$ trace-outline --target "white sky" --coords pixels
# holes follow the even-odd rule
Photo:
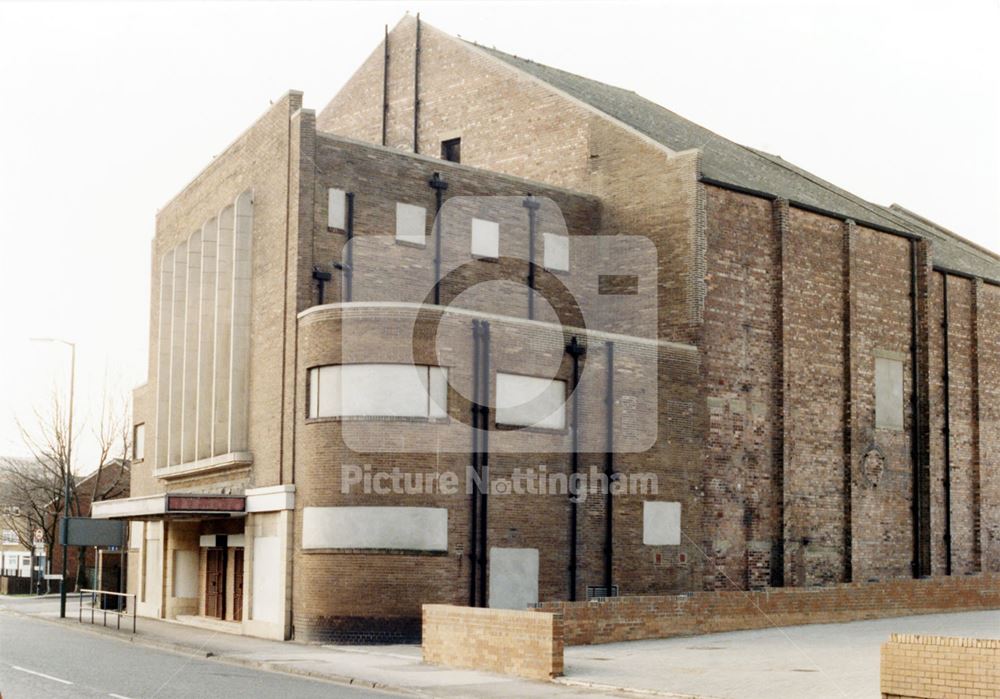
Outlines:
[[[378,3],[69,4],[0,2],[0,454],[24,453],[13,419],[44,407],[52,389],[65,391],[68,349],[29,343],[30,336],[55,336],[78,342],[77,397],[78,471],[95,467],[92,432],[106,382],[118,396],[146,379],[150,247],[155,211],[287,89],[304,89],[306,105],[319,111],[380,41],[385,23],[393,25],[408,9],[444,31],[632,90],[736,141],[769,151],[878,203],[898,202],[986,246],[1000,247],[1000,1],[779,3],[763,1],[743,3],[677,2],[668,4]]]

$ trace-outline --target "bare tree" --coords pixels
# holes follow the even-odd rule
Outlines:
[[[130,412],[127,399],[113,405],[106,395],[100,418],[93,432],[97,448],[96,471],[82,479],[73,474],[69,458],[70,449],[66,412],[58,395],[54,392],[48,413],[34,411],[34,428],[30,429],[18,419],[17,424],[24,444],[31,456],[27,458],[0,458],[0,516],[5,528],[16,531],[20,543],[30,550],[34,545],[32,537],[35,529],[41,529],[47,558],[51,561],[57,542],[58,521],[60,516],[80,516],[85,504],[83,500],[95,501],[120,496],[127,486],[129,449],[131,445]],[[78,584],[84,579],[84,550],[80,549],[76,574]],[[69,476],[70,500],[67,507],[64,502],[65,479]],[[115,464],[113,471],[108,469],[109,464]]]
[[[5,494],[5,512],[19,512],[20,527],[10,526],[17,531],[23,531],[21,543],[30,549],[34,544],[30,538],[35,529],[41,528],[47,557],[51,558],[56,542],[57,513],[64,511],[64,482],[71,469],[68,459],[69,449],[66,414],[58,395],[53,394],[49,414],[34,410],[36,429],[29,429],[19,419],[17,422],[21,437],[31,456],[23,459],[3,459]],[[75,480],[70,476],[71,507]],[[14,517],[12,513],[3,517]]]

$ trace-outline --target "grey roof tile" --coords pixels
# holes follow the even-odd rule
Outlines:
[[[702,153],[702,173],[704,177],[768,193],[840,214],[857,220],[906,231],[933,241],[935,264],[989,279],[1000,279],[1000,256],[973,243],[901,207],[887,207],[869,202],[802,169],[777,156],[733,142],[633,92],[544,65],[490,48],[477,45],[480,49],[624,123],[672,150],[700,149]]]

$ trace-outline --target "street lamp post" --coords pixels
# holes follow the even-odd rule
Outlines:
[[[67,447],[66,462],[64,472],[64,496],[63,517],[61,527],[62,551],[62,574],[60,578],[60,618],[65,618],[67,601],[66,580],[68,562],[67,529],[67,519],[69,515],[70,499],[70,479],[73,436],[73,418],[75,375],[75,343],[56,338],[32,338],[33,341],[60,343],[69,346],[71,350],[70,389],[68,414]]]

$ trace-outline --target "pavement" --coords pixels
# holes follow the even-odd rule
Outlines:
[[[879,648],[893,632],[1000,639],[1000,611],[928,615],[860,622],[789,627],[668,639],[565,648],[565,677],[548,683],[422,664],[420,646],[338,646],[272,641],[198,628],[167,621],[139,618],[137,634],[78,623],[72,598],[66,620],[58,620],[58,599],[0,597],[0,692],[5,699],[20,696],[84,696],[79,693],[16,693],[6,689],[11,678],[27,683],[25,669],[80,683],[84,686],[101,686],[92,675],[96,668],[109,677],[124,674],[142,682],[108,690],[104,696],[133,697],[211,696],[215,698],[267,696],[312,697],[316,685],[328,696],[377,696],[380,692],[433,697],[623,697],[634,696],[695,697],[699,699],[850,699],[879,697]],[[67,648],[54,654],[55,665],[38,664],[52,650],[48,638]],[[92,663],[79,657],[80,644],[103,660]],[[63,659],[72,657],[67,676],[58,674]],[[32,674],[29,681],[58,684]],[[216,678],[227,682],[209,692]],[[34,640],[21,643],[23,633]],[[122,645],[133,647],[123,654]]]
[[[320,696],[291,680],[319,685],[331,697],[340,689],[435,697],[552,697],[583,698],[625,696],[618,690],[568,686],[422,664],[420,646],[335,646],[266,640],[140,617],[134,637],[129,631],[101,627],[78,623],[76,602],[71,596],[65,621],[58,618],[58,598],[0,597],[0,693],[5,697],[91,696],[82,692],[59,694],[67,685],[21,671],[28,670],[75,683],[77,690],[91,686],[104,687],[99,677],[119,677],[132,683],[107,691],[101,696],[133,697],[247,697],[270,696],[303,697]],[[7,689],[15,679],[24,681],[27,674],[53,693],[14,692]],[[280,691],[266,691],[263,684],[247,691],[247,682],[264,681],[286,687]],[[205,676],[224,678],[232,684],[205,683]],[[47,648],[46,639],[59,640],[56,649]],[[26,657],[20,647],[32,650]],[[159,662],[165,670],[155,672]],[[175,675],[167,670],[181,668]],[[90,661],[92,652],[99,661]]]
[[[672,697],[697,697],[701,699],[831,699],[879,697],[879,650],[893,632],[1000,639],[1000,610],[915,616],[837,624],[821,624],[655,640],[565,648],[565,677],[557,681],[590,688],[627,687],[636,692]]]

